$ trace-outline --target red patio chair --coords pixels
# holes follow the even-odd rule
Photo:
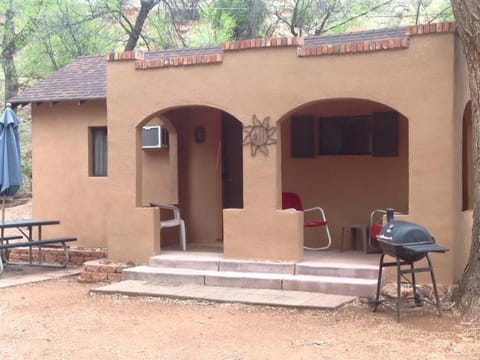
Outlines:
[[[314,211],[319,211],[320,216],[317,220],[311,221],[304,221],[304,228],[319,227],[324,227],[328,241],[327,246],[317,248],[304,246],[305,249],[310,250],[324,250],[329,249],[332,243],[331,236],[328,225],[324,210],[320,207],[315,207],[307,209],[303,208],[300,198],[297,193],[286,192],[282,192],[282,208],[286,210],[292,209],[298,211],[303,211],[304,213]]]
[[[369,231],[368,242],[368,246],[367,253],[380,253],[381,251],[378,245],[376,237],[379,233],[385,224],[384,223],[384,217],[387,212],[383,209],[376,209],[371,212],[370,216]],[[394,214],[399,215],[405,215],[407,212],[399,211],[395,211]]]
[[[387,212],[383,209],[376,209],[371,212],[370,217],[368,242],[368,246],[367,253],[377,252],[381,252],[378,246],[376,237],[384,226],[383,221],[383,217]]]

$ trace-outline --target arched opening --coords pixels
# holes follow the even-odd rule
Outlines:
[[[154,149],[142,149],[141,158],[141,203],[147,205],[151,202],[169,203],[178,206],[186,227],[187,250],[206,248],[210,250],[221,250],[223,246],[223,208],[243,208],[243,177],[242,124],[233,116],[222,110],[205,106],[184,106],[157,112],[140,124],[137,135],[142,132],[144,127],[163,126],[168,132],[168,145]],[[178,228],[163,228],[161,232],[161,248],[179,249]]]
[[[472,135],[472,117],[471,100],[466,105],[463,115],[462,138],[462,211],[473,209],[473,174]]]
[[[281,187],[283,192],[293,192],[299,194],[305,208],[320,206],[325,210],[333,240],[333,248],[339,248],[342,226],[349,224],[368,224],[370,213],[376,209],[393,208],[402,211],[408,211],[409,188],[408,165],[408,119],[386,105],[363,99],[329,99],[306,104],[290,112],[280,120],[281,138]],[[319,232],[308,228],[304,231],[304,246],[319,247],[325,244],[325,239],[319,238]]]

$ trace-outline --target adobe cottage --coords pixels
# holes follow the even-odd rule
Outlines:
[[[187,249],[202,245],[222,247],[225,258],[301,261],[304,245],[322,246],[315,231],[303,230],[303,213],[282,210],[281,192],[298,192],[306,207],[320,206],[325,208],[335,248],[339,248],[341,224],[367,223],[372,209],[391,207],[408,213],[403,218],[424,225],[449,252],[434,259],[440,283],[458,279],[465,265],[469,248],[471,221],[470,137],[471,123],[466,68],[454,24],[444,23],[316,37],[244,40],[224,43],[219,47],[81,57],[10,101],[15,105],[32,104],[34,218],[60,218],[64,231],[77,235],[81,247],[108,247],[110,259],[146,263],[149,257],[178,242],[176,228],[160,230],[160,209],[148,206],[151,201],[178,204],[186,224]],[[153,128],[164,142],[153,148],[144,146],[142,135]]]

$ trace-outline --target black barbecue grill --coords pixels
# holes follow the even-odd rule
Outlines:
[[[394,257],[398,257],[404,261],[413,262],[417,261],[425,257],[428,252],[446,252],[445,248],[436,244],[434,239],[423,226],[410,222],[398,220],[392,220],[385,225],[377,236],[377,241],[382,251]]]
[[[382,271],[384,267],[397,266],[397,320],[400,321],[400,308],[401,280],[402,278],[412,285],[414,298],[417,304],[419,301],[420,295],[416,289],[415,278],[415,274],[421,272],[430,272],[438,311],[441,316],[440,310],[438,294],[431,260],[429,256],[429,252],[445,253],[448,249],[435,243],[435,239],[430,234],[423,226],[410,222],[394,219],[394,209],[386,209],[387,222],[376,237],[379,246],[382,251],[380,259],[379,272],[376,297],[373,302],[375,311],[380,303],[383,303],[379,300],[380,294]],[[424,258],[427,258],[428,267],[415,268],[414,263]],[[389,255],[397,259],[395,262],[384,262],[385,255]],[[411,274],[411,281],[405,277],[406,274]],[[409,269],[401,268],[405,265],[409,265]]]

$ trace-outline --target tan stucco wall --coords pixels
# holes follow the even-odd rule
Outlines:
[[[107,243],[106,223],[108,198],[107,193],[107,177],[89,177],[89,126],[106,126],[106,112],[105,101],[89,101],[80,105],[76,102],[58,103],[52,106],[47,103],[32,106],[32,127],[33,217],[41,219],[59,219],[62,225],[54,227],[45,227],[44,231],[47,236],[56,236],[69,235],[78,237],[78,241],[76,245],[84,247],[105,247]]]
[[[409,49],[347,56],[298,58],[292,48],[238,51],[225,53],[223,64],[142,71],[135,71],[132,62],[116,62],[107,64],[109,123],[109,149],[115,156],[109,158],[111,169],[109,177],[111,199],[121,198],[115,214],[125,219],[115,232],[110,225],[109,244],[114,255],[124,257],[126,239],[134,239],[136,250],[144,261],[153,248],[152,243],[155,233],[145,230],[143,235],[133,232],[131,221],[138,227],[151,228],[151,217],[142,215],[130,221],[130,214],[143,211],[134,208],[140,204],[137,194],[142,182],[126,175],[136,173],[136,140],[133,130],[142,120],[157,112],[177,106],[196,105],[208,105],[229,112],[247,126],[255,113],[260,120],[269,115],[274,123],[297,107],[314,101],[337,98],[360,98],[382,103],[399,112],[408,119],[409,143],[409,218],[426,226],[441,244],[452,247],[455,208],[451,191],[457,184],[455,148],[458,144],[451,135],[458,124],[453,117],[453,83],[454,37],[452,33],[412,38]],[[251,158],[249,147],[244,147],[244,209],[224,211],[224,249],[226,257],[270,258],[295,260],[301,258],[302,230],[298,215],[279,211],[281,186],[280,153],[276,146],[270,146],[268,158],[261,154]],[[438,277],[445,282],[453,277],[453,258],[451,254],[436,257]]]

